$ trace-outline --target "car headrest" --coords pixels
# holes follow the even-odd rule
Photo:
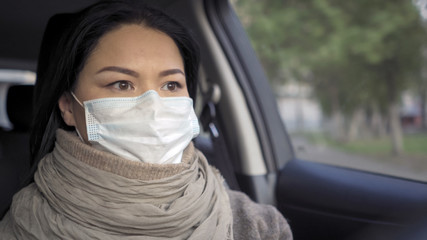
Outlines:
[[[7,96],[7,112],[9,120],[13,125],[13,131],[27,131],[31,128],[32,115],[33,107],[32,109],[33,99],[33,85],[14,85],[9,88]]]

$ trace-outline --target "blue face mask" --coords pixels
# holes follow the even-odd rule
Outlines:
[[[200,130],[197,117],[194,111],[192,99],[187,97],[160,97],[156,91],[151,90],[138,97],[124,98],[103,98],[86,101],[82,104],[72,92],[74,99],[85,109],[86,124],[88,139],[92,146],[98,149],[110,152],[129,160],[161,164],[181,162],[183,152],[193,138],[197,136]]]

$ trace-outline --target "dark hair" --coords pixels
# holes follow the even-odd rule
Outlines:
[[[33,176],[39,160],[54,149],[55,133],[58,128],[71,129],[63,122],[58,106],[58,101],[62,94],[71,90],[88,57],[97,44],[99,39],[108,32],[124,24],[138,24],[161,31],[173,39],[179,50],[184,62],[184,67],[189,95],[194,99],[196,95],[197,74],[199,62],[199,47],[185,27],[159,10],[148,7],[136,1],[101,1],[77,13],[56,15],[50,19],[44,34],[40,52],[37,70],[37,80],[35,86],[34,112],[33,127],[30,139],[31,161],[32,169],[27,184],[33,180]]]

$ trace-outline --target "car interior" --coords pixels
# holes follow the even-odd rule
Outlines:
[[[261,65],[241,24],[228,0],[146,0],[147,4],[161,9],[183,22],[193,33],[200,46],[201,54],[198,96],[196,100],[196,109],[203,132],[194,140],[196,145],[206,156],[209,162],[222,173],[229,188],[244,192],[258,203],[275,205],[290,224],[295,239],[425,239],[426,231],[422,228],[427,210],[427,185],[423,182],[296,159],[291,141],[280,117],[274,96]],[[21,188],[20,184],[29,170],[29,133],[31,126],[33,87],[35,76],[30,74],[29,79],[12,77],[2,72],[35,73],[39,49],[49,18],[58,13],[74,12],[95,2],[91,0],[60,1],[50,0],[36,1],[21,0],[4,2],[0,17],[0,97],[0,180],[0,217],[7,210],[15,193]]]

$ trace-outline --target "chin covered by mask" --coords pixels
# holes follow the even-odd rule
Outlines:
[[[85,114],[88,139],[92,146],[98,149],[110,152],[129,160],[160,164],[175,163],[181,162],[183,152],[193,138],[197,136],[200,130],[197,117],[194,111],[192,98],[186,97],[160,97],[157,92],[153,90],[149,90],[140,96],[127,98],[103,98],[86,101],[82,104],[73,93],[71,93],[76,100],[85,110]]]

